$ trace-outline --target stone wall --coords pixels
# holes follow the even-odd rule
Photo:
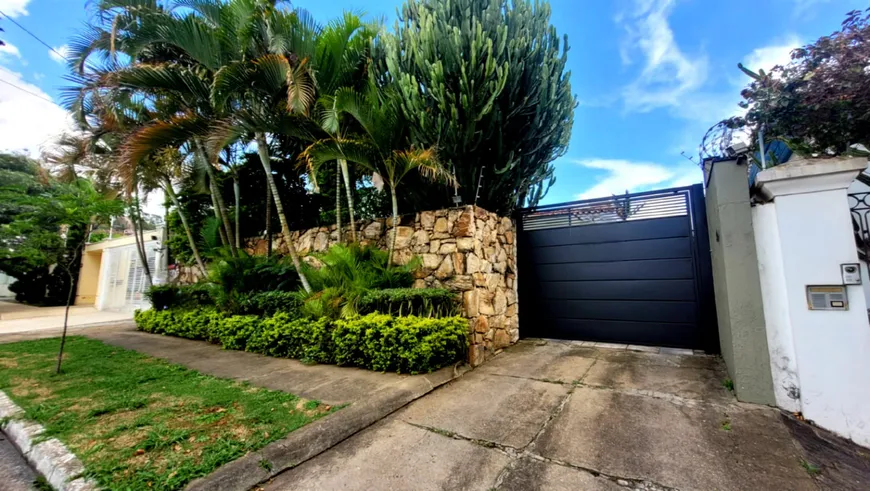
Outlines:
[[[467,361],[475,367],[500,349],[517,341],[519,337],[515,227],[510,218],[498,216],[478,207],[466,206],[458,208],[424,212],[400,217],[394,262],[403,265],[416,256],[421,258],[422,266],[416,274],[415,287],[441,287],[451,289],[461,295],[463,315],[470,320],[472,343]],[[308,254],[325,251],[339,240],[334,225],[292,232],[291,238],[304,261],[316,264],[317,260]],[[372,244],[387,250],[392,218],[357,223],[359,239],[362,244]],[[266,254],[266,239],[251,239],[246,242],[246,250],[256,254]],[[273,237],[273,252],[280,254],[287,254],[286,242],[280,234]],[[350,242],[350,230],[345,226],[343,232],[345,242]]]

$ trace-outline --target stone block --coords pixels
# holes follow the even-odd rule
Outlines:
[[[489,317],[488,322],[489,320],[489,327],[493,329],[502,329],[506,327],[505,317],[502,315],[495,315]]]
[[[493,292],[485,290],[479,290],[479,313],[482,315],[494,315],[495,313],[494,305],[493,304],[494,296]]]
[[[448,233],[448,221],[446,217],[441,217],[436,220],[434,226],[434,233]]]
[[[502,329],[497,329],[493,338],[493,349],[500,349],[510,345],[511,343],[510,336],[506,330]]]
[[[421,226],[425,230],[432,230],[435,222],[436,217],[434,212],[430,211],[425,211],[420,213],[419,217]]]
[[[440,248],[441,242],[441,241],[436,239],[434,240],[430,240],[430,243],[429,252],[435,254],[433,253],[438,253]]]
[[[457,247],[455,243],[442,243],[440,247],[439,252],[441,254],[451,254],[457,252]]]
[[[458,275],[465,275],[465,254],[457,252],[455,252],[451,255],[453,260],[454,273]]]
[[[452,276],[454,272],[453,267],[453,259],[449,256],[444,256],[444,257],[434,274],[435,277],[440,280],[443,280]]]
[[[453,235],[457,237],[473,237],[475,230],[475,221],[473,213],[470,209],[466,209],[456,220],[453,229]]]
[[[426,288],[427,286],[425,279],[419,278],[414,281],[412,288]]]
[[[488,320],[486,316],[481,315],[476,318],[473,324],[475,332],[480,333],[485,333],[489,332],[490,328]]]
[[[473,367],[478,366],[484,362],[485,357],[484,346],[479,344],[471,345],[469,349],[468,363]]]
[[[517,305],[515,302],[514,304],[508,305],[505,310],[505,316],[510,318],[511,317],[516,316],[518,312]]]
[[[315,236],[313,247],[316,252],[321,252],[325,251],[328,247],[329,243],[329,237],[327,232],[321,232],[323,231],[317,233],[316,238]]]
[[[481,262],[477,255],[473,253],[468,253],[466,256],[466,273],[471,274],[478,273],[481,268]]]
[[[424,230],[417,230],[413,235],[412,240],[412,244],[416,246],[420,246],[425,245],[428,251],[429,239],[429,234]]]
[[[473,282],[473,278],[469,275],[456,275],[451,278],[445,282],[445,286],[449,289],[455,291],[462,292],[474,289]]]
[[[506,297],[502,289],[498,289],[495,293],[493,303],[494,309],[496,314],[503,314],[506,312],[507,302]]]
[[[463,315],[467,317],[474,317],[479,314],[478,305],[479,299],[478,290],[473,289],[463,292]]]
[[[394,251],[393,258],[393,263],[399,265],[405,265],[413,259],[414,255],[410,249],[406,248]]]
[[[413,228],[409,227],[401,226],[395,229],[396,236],[395,243],[396,241],[395,249],[402,249],[406,248],[410,245],[412,237],[414,233]]]
[[[422,254],[422,260],[423,266],[428,269],[434,270],[440,265],[442,260],[441,256],[434,254]]]
[[[374,221],[366,226],[362,231],[362,235],[366,238],[371,240],[375,240],[381,237],[383,232],[383,224],[379,221]]]
[[[466,252],[474,250],[474,238],[461,237],[463,238],[457,238],[456,245],[457,243],[457,249],[462,252]]]
[[[486,287],[491,290],[494,291],[499,288],[505,286],[504,279],[503,275],[495,273],[486,273]]]
[[[485,287],[486,285],[486,275],[481,272],[477,272],[472,274],[473,281],[475,287]]]

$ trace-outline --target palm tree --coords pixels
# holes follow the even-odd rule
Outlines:
[[[339,89],[335,95],[336,112],[350,115],[362,129],[361,134],[347,137],[331,137],[313,142],[299,157],[307,166],[314,168],[330,160],[342,159],[353,162],[382,177],[390,189],[392,208],[392,221],[393,231],[389,249],[388,264],[392,264],[399,221],[397,191],[403,179],[412,172],[419,172],[424,178],[456,185],[456,179],[438,160],[434,148],[419,149],[408,145],[407,132],[408,125],[404,124],[394,98],[380,94],[372,87],[364,94],[348,89]]]

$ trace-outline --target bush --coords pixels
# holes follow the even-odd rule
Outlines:
[[[468,347],[468,321],[461,317],[427,318],[414,316],[398,317],[377,313],[333,321],[323,318],[316,320],[295,318],[289,313],[279,312],[270,317],[226,315],[211,309],[188,310],[139,311],[134,314],[138,329],[148,332],[217,342],[227,349],[241,349],[273,356],[297,358],[307,362],[326,363],[362,367],[380,371],[396,371],[402,373],[415,373],[432,371],[463,359]]]
[[[216,304],[224,311],[234,314],[243,313],[250,295],[263,292],[281,291],[287,292],[296,290],[299,284],[299,277],[289,260],[275,256],[266,256],[250,255],[242,251],[238,251],[238,257],[229,256],[227,252],[221,252],[222,256],[211,264],[209,275],[209,280],[215,284],[214,296]]]
[[[366,292],[377,289],[410,287],[414,280],[413,271],[419,267],[420,261],[416,258],[405,265],[387,267],[388,253],[373,246],[348,245],[334,245],[326,253],[316,256],[324,264],[320,269],[306,268],[305,272],[312,288],[312,293],[299,292],[299,297],[303,304],[301,308],[303,314],[316,318],[325,317],[335,318],[352,316],[359,313],[359,301]]]
[[[268,292],[263,292],[247,295],[240,300],[240,313],[244,314],[267,315],[272,315],[279,312],[284,312],[297,314],[301,304],[299,296],[296,292],[272,291]]]
[[[426,288],[421,289],[407,288],[393,288],[395,289],[372,290],[365,293],[360,300],[359,305],[360,314],[379,312],[398,316],[409,315],[414,315],[426,317],[445,317],[457,315],[459,311],[459,303],[457,294],[446,289]]]
[[[197,283],[190,285],[155,285],[150,287],[145,293],[146,297],[150,300],[154,309],[159,310],[163,310],[175,308],[198,308],[214,305],[213,294],[213,286],[206,283]]]

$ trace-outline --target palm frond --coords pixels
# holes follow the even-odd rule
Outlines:
[[[308,59],[302,59],[299,63],[286,71],[287,97],[288,106],[292,112],[308,115],[309,111],[315,100],[316,83],[312,74],[308,68]]]

